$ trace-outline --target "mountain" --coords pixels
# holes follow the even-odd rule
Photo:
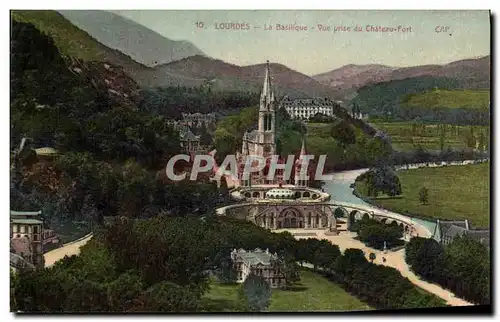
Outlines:
[[[149,68],[135,61],[128,56],[117,50],[111,49],[103,45],[84,31],[75,26],[63,16],[56,11],[46,10],[11,10],[11,17],[12,21],[24,22],[32,24],[43,33],[51,37],[63,56],[68,57],[72,57],[86,61],[96,61],[111,64],[121,68],[130,76],[135,77],[139,74],[145,73]]]
[[[215,90],[235,90],[259,92],[261,88],[265,69],[263,64],[242,67],[207,57],[203,55],[196,55],[184,58],[171,62],[150,67],[140,63],[118,50],[107,47],[85,31],[75,26],[61,14],[55,11],[43,10],[17,10],[11,12],[11,20],[31,23],[41,31],[51,37],[61,52],[63,56],[76,58],[86,62],[95,61],[111,65],[112,69],[118,73],[122,71],[142,87],[186,86],[190,87],[210,84],[211,88]],[[271,64],[272,71],[276,78],[276,95],[287,95],[291,97],[326,96],[338,99],[342,98],[330,87],[322,84],[301,73],[297,72],[279,64]]]
[[[214,89],[238,90],[251,91],[260,91],[262,86],[265,72],[265,64],[261,64],[245,66],[238,66],[204,56],[196,55],[166,64],[154,67],[152,71],[148,71],[140,77],[145,81],[140,83],[142,86],[151,87],[176,85],[197,86],[208,84]],[[270,66],[277,95],[288,95],[293,98],[299,97],[324,96],[340,99],[340,95],[330,87],[320,83],[308,76],[298,72],[280,64],[271,63]]]
[[[187,57],[195,55],[204,55],[203,52],[190,42],[181,40],[178,41],[169,39],[146,27],[133,21],[108,11],[92,10],[61,10],[60,13],[73,24],[88,33],[98,41],[106,46],[120,51],[140,63],[150,67],[167,63]]]
[[[386,77],[398,68],[378,64],[360,65],[349,64],[340,68],[324,73],[312,76],[312,78],[321,83],[332,87],[338,90],[346,90],[359,88],[369,83],[374,83],[386,80]]]
[[[337,69],[324,73],[312,76],[312,78],[324,84],[341,91],[356,90],[366,85],[423,76],[444,77],[457,79],[462,84],[464,88],[489,88],[490,84],[490,55],[478,58],[466,59],[457,61],[442,65],[424,65],[400,68],[381,65],[347,65]]]

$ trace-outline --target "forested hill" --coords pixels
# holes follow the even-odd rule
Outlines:
[[[27,138],[28,143],[11,165],[11,209],[22,210],[42,210],[49,227],[57,229],[62,222],[77,220],[102,222],[102,217],[118,215],[143,218],[156,215],[160,212],[185,215],[195,211],[203,213],[210,210],[217,201],[217,188],[212,184],[183,182],[168,186],[157,180],[157,170],[163,173],[166,162],[171,156],[180,152],[178,133],[170,128],[165,118],[139,109],[136,83],[121,72],[119,67],[99,62],[86,62],[61,53],[54,41],[31,24],[14,21],[12,25],[11,44],[11,90],[10,94],[11,126],[11,145],[13,152],[23,138]],[[39,159],[33,149],[42,147],[54,147],[60,155],[52,161]],[[196,197],[192,194],[194,189],[199,193]],[[181,200],[179,196],[193,196]]]
[[[436,122],[444,122],[454,124],[474,124],[476,125],[487,124],[489,119],[489,110],[477,106],[450,108],[456,106],[433,106],[430,108],[425,104],[418,106],[414,104],[410,107],[406,106],[406,100],[413,94],[429,92],[438,89],[444,92],[463,88],[463,82],[454,78],[427,76],[422,76],[401,80],[396,80],[363,87],[358,91],[358,95],[353,99],[352,103],[358,106],[363,113],[367,113],[372,117],[378,117],[387,118],[395,120],[413,120],[417,118],[423,121]]]

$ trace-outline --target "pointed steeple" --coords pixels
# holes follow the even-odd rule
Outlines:
[[[260,105],[262,106],[261,107],[265,106],[267,108],[270,103],[275,101],[274,100],[274,94],[272,91],[272,87],[270,71],[269,60],[267,60],[266,67],[265,77],[263,87],[263,89],[261,93],[261,102],[265,104]]]
[[[300,155],[301,157],[306,155],[305,146],[305,140],[303,137],[302,141],[302,145]]]

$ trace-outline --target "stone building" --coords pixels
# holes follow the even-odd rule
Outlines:
[[[191,126],[196,127],[207,126],[216,122],[216,117],[214,113],[203,114],[199,113],[195,113],[191,114],[187,113],[182,113],[182,123],[187,125],[191,127]]]
[[[457,236],[467,235],[483,244],[489,248],[490,246],[490,233],[488,229],[472,229],[472,227],[467,219],[463,220],[458,220],[446,221],[437,219],[437,227],[440,231],[440,242],[444,245],[448,244]]]
[[[12,249],[19,255],[38,268],[44,268],[43,245],[43,222],[41,218],[41,211],[33,212],[10,211],[10,227],[11,231],[10,233]]]
[[[191,130],[188,129],[187,131],[180,132],[180,142],[181,148],[183,153],[191,155],[195,155],[203,151],[203,150],[200,144],[200,137],[193,134]]]
[[[285,97],[280,103],[280,107],[283,107],[287,111],[291,118],[298,119],[308,119],[318,113],[331,117],[335,116],[335,104],[340,104],[329,98],[310,98],[292,99]]]
[[[233,266],[237,273],[237,283],[243,283],[252,272],[255,275],[263,277],[269,284],[271,288],[278,288],[285,287],[286,283],[283,267],[276,253],[272,254],[267,249],[264,251],[258,248],[253,251],[246,251],[243,249],[236,250],[235,248],[231,253],[231,258]]]

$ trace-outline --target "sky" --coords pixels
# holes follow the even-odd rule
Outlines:
[[[308,76],[329,71],[350,64],[381,64],[396,67],[402,67],[429,64],[443,64],[462,59],[482,56],[490,54],[490,21],[489,12],[485,10],[421,11],[325,10],[321,11],[305,10],[242,10],[238,11],[187,10],[126,10],[113,12],[135,21],[170,39],[190,41],[210,57],[241,66],[262,63],[266,61],[283,64]],[[276,30],[276,24],[287,25],[306,26],[309,30]],[[242,24],[250,29],[229,30],[218,28],[225,23]],[[375,26],[400,28],[392,32],[374,32]],[[330,31],[318,31],[318,24],[330,27]],[[355,26],[360,26],[361,31],[354,31]],[[336,26],[344,31],[334,31]],[[274,30],[268,30],[270,25]]]

